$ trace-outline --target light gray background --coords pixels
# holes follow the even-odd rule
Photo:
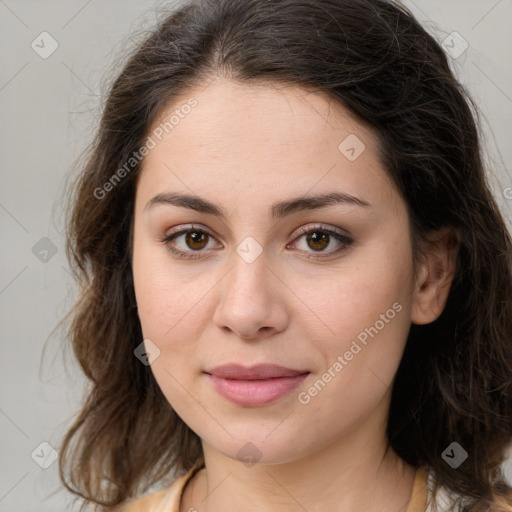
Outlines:
[[[65,491],[61,492],[56,463],[43,470],[30,456],[43,440],[58,448],[62,434],[79,408],[83,382],[81,375],[68,357],[70,372],[65,372],[61,352],[62,332],[50,333],[73,302],[74,291],[64,252],[61,208],[65,177],[70,175],[73,163],[90,140],[99,115],[104,91],[101,79],[112,70],[131,32],[150,29],[156,18],[156,7],[162,7],[166,2],[123,0],[50,0],[0,0],[0,47],[2,51],[2,65],[0,69],[0,115],[2,119],[0,213],[2,236],[0,282],[0,307],[2,327],[2,346],[0,394],[0,512],[39,512],[64,510],[69,500]],[[406,4],[441,42],[455,30],[468,42],[469,48],[452,62],[461,81],[469,88],[482,113],[482,129],[486,138],[489,178],[510,227],[512,212],[512,194],[510,121],[512,117],[512,34],[510,27],[512,0],[406,0]],[[30,45],[44,30],[58,42],[58,48],[48,59],[42,59]],[[45,263],[36,257],[31,248],[43,237],[50,238],[58,252]],[[48,338],[45,364],[39,373],[43,346]],[[43,460],[48,448],[37,448],[34,457]],[[506,467],[512,474],[512,462]]]

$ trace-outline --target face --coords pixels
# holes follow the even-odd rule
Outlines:
[[[150,368],[173,409],[205,443],[229,457],[242,460],[251,449],[262,463],[286,462],[311,455],[362,430],[384,429],[392,382],[410,329],[413,285],[410,225],[406,206],[380,164],[375,136],[342,106],[320,94],[293,87],[239,84],[220,79],[191,89],[164,112],[151,129],[155,146],[147,152],[137,186],[133,238],[133,275],[139,316],[147,349],[157,355]],[[258,365],[274,364],[296,372],[256,369],[251,373],[214,370],[229,363],[248,369]],[[160,128],[178,110],[172,129]]]

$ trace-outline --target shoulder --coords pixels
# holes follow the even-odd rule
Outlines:
[[[120,512],[179,512],[180,502],[186,485],[198,471],[204,467],[204,463],[199,462],[194,465],[189,472],[177,478],[170,486],[125,504],[121,508],[117,509]]]

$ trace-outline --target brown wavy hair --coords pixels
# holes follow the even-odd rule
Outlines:
[[[445,309],[437,320],[427,325],[412,325],[394,384],[387,432],[391,448],[410,465],[428,464],[435,471],[435,493],[441,484],[462,497],[465,511],[512,510],[512,490],[505,481],[501,466],[512,437],[512,240],[485,176],[478,109],[451,69],[442,47],[402,4],[389,0],[201,0],[184,2],[165,15],[132,53],[110,86],[99,125],[78,178],[74,181],[69,207],[67,254],[82,294],[73,309],[67,336],[90,385],[82,409],[63,439],[59,457],[60,475],[64,485],[88,505],[107,511],[175,475],[189,470],[202,456],[200,439],[175,413],[163,395],[150,370],[133,356],[143,337],[136,309],[131,264],[131,232],[139,161],[107,194],[104,185],[142,146],[156,117],[178,96],[192,86],[219,76],[247,83],[256,81],[300,86],[330,95],[371,127],[380,143],[380,159],[406,202],[413,229],[413,261],[421,259],[419,247],[432,231],[448,226],[456,232],[460,242],[456,271]],[[455,440],[468,452],[468,459],[454,470],[443,459],[441,453]]]

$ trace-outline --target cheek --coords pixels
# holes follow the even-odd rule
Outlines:
[[[388,316],[398,317],[392,307],[396,301],[400,304],[402,310],[406,309],[407,304],[410,299],[408,264],[403,257],[401,262],[395,253],[392,257],[386,259],[384,251],[376,251],[376,257],[367,257],[356,265],[349,265],[345,268],[340,269],[335,279],[319,279],[322,285],[312,291],[310,286],[299,291],[305,302],[331,328],[330,337],[347,340],[351,339],[367,327],[372,325],[391,308]]]
[[[306,296],[305,287],[300,293],[304,296],[304,300],[329,328],[329,335],[319,339],[317,347],[323,354],[323,364],[327,369],[332,367],[339,355],[344,359],[343,368],[344,378],[336,380],[341,384],[345,379],[363,382],[367,378],[371,376],[367,370],[371,370],[388,384],[392,379],[400,360],[410,327],[410,303],[411,261],[405,242],[396,239],[394,244],[376,246],[374,250],[362,253],[358,263],[340,268],[336,279],[322,281],[322,294],[317,291]]]
[[[201,306],[201,295],[187,288],[186,285],[175,280],[164,281],[160,276],[147,276],[135,284],[140,322],[144,336],[151,339],[160,346],[165,347],[176,345],[178,350],[188,345],[182,342],[184,337],[190,339],[198,328],[197,313]]]
[[[182,268],[177,272],[164,248],[147,246],[134,246],[133,278],[140,323],[144,337],[149,339],[157,345],[165,357],[172,353],[172,361],[178,361],[193,354],[195,345],[188,341],[199,339],[209,312],[205,310],[207,303],[206,292],[215,285],[215,276],[204,273],[195,285],[191,284],[193,279],[197,280],[197,272],[194,278],[186,268]]]
[[[133,270],[134,287],[140,321],[144,337],[151,339],[156,343],[162,340],[178,319],[185,314],[186,302],[190,295],[184,292],[183,284],[177,277],[170,274],[161,255],[162,251],[152,247],[146,242],[142,242],[136,239],[134,245]]]
[[[196,371],[191,368],[197,356],[197,347],[189,341],[199,338],[201,328],[197,314],[200,310],[200,296],[187,286],[185,282],[159,266],[157,261],[154,265],[149,264],[151,258],[143,259],[141,253],[140,266],[134,265],[134,283],[141,327],[144,339],[150,339],[159,349],[159,356],[151,364],[151,371],[168,402],[180,413],[194,407],[195,402],[185,390],[192,389],[192,381]]]

